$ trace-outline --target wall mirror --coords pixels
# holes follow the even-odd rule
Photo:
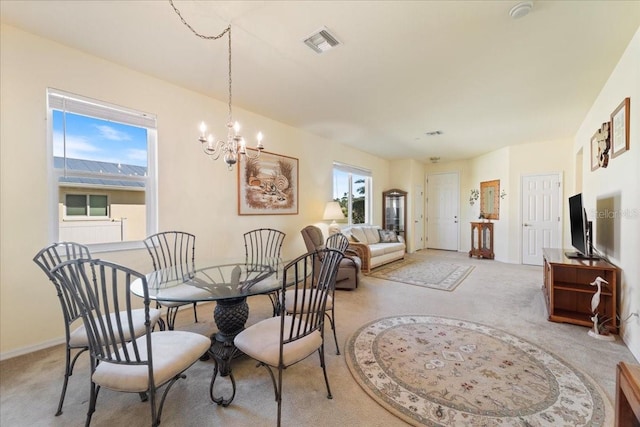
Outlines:
[[[500,180],[495,180],[491,181],[480,182],[480,197],[481,201],[480,206],[480,211],[484,218],[497,220],[499,219],[500,201]]]

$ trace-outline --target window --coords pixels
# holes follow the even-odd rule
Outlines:
[[[338,163],[334,163],[333,172],[333,197],[342,207],[347,214],[347,219],[348,225],[371,223],[371,196],[372,180],[370,171],[351,166]]]
[[[48,132],[49,148],[53,166],[51,176],[53,217],[51,228],[54,241],[69,241],[100,246],[92,246],[92,250],[101,249],[109,250],[139,246],[145,237],[156,232],[157,198],[156,191],[155,156],[157,137],[155,116],[139,112],[56,90],[50,88],[47,92],[49,128]]]
[[[76,217],[85,218],[90,217],[95,218],[100,217],[105,218],[109,218],[108,201],[108,197],[104,195],[76,194],[67,194],[65,197],[65,217]]]

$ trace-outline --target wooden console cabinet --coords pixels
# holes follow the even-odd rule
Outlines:
[[[593,327],[591,308],[591,302],[593,295],[597,292],[597,287],[589,285],[599,276],[606,280],[609,284],[603,285],[600,298],[600,304],[598,309],[600,318],[611,318],[606,324],[612,333],[618,334],[617,305],[617,281],[618,271],[617,267],[603,260],[575,259],[570,259],[565,256],[563,250],[557,249],[543,248],[544,268],[544,293],[550,321],[570,323],[589,327]]]
[[[494,255],[493,244],[494,238],[493,223],[489,222],[471,222],[471,249],[469,252],[469,257],[474,256],[491,259],[494,259]]]
[[[640,365],[632,365],[621,362],[617,364],[616,383],[615,412],[615,427],[640,427]]]

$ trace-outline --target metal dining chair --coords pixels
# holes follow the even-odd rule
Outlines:
[[[33,260],[43,271],[54,286],[59,300],[64,320],[65,334],[65,367],[63,384],[58,406],[55,416],[61,415],[69,379],[72,375],[75,364],[79,356],[89,349],[89,341],[85,327],[80,319],[82,314],[80,309],[75,300],[65,293],[59,280],[51,273],[52,269],[66,261],[80,259],[91,259],[90,251],[87,246],[72,242],[59,242],[50,245],[40,250],[35,256]],[[144,331],[144,319],[142,309],[133,310],[133,321],[136,337]],[[160,317],[160,310],[154,309],[149,312],[152,327]],[[73,358],[72,353],[77,351]]]
[[[257,366],[264,366],[270,374],[274,387],[277,404],[277,426],[281,425],[282,390],[283,384],[283,371],[293,365],[314,353],[318,352],[327,390],[327,398],[332,399],[325,363],[323,329],[327,299],[334,287],[338,266],[344,254],[334,249],[323,249],[318,251],[308,253],[299,257],[285,266],[283,273],[278,315],[261,321],[246,328],[234,338],[234,343],[238,350],[259,362]],[[315,261],[319,258],[323,259],[318,265]],[[277,371],[277,379],[273,371]]]
[[[73,300],[83,319],[88,338],[91,364],[91,383],[89,407],[84,425],[89,426],[94,412],[99,391],[102,386],[115,391],[135,393],[145,396],[150,403],[152,426],[159,425],[166,396],[173,384],[180,378],[186,378],[184,372],[209,350],[211,342],[208,337],[195,333],[183,331],[161,331],[153,332],[152,327],[149,292],[145,275],[119,265],[107,261],[92,259],[78,259],[60,263],[51,273],[61,285],[65,299]],[[136,280],[142,281],[143,296],[144,333],[137,336],[134,303],[135,299],[131,298],[131,283]],[[120,307],[124,316],[109,315],[113,307]],[[156,394],[163,385],[165,388],[157,403]]]
[[[271,265],[278,262],[281,255],[281,251],[284,239],[286,235],[284,232],[275,229],[267,228],[258,228],[243,234],[244,241],[246,261],[248,265],[253,265],[259,267],[265,265]],[[278,305],[278,291],[267,294],[273,306],[273,315],[277,315]]]
[[[152,260],[153,270],[160,270],[175,266],[186,265],[193,265],[195,261],[195,235],[186,232],[178,231],[166,231],[154,234],[144,239],[144,243]],[[179,308],[184,305],[193,304],[194,320],[198,323],[196,302],[184,302],[156,300],[156,308],[166,307],[167,329],[172,331],[175,325],[175,321]],[[161,323],[164,323],[161,318]]]

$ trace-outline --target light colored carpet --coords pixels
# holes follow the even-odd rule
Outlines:
[[[463,283],[452,293],[364,276],[356,291],[336,291],[336,308],[337,332],[343,355],[336,355],[332,337],[327,339],[326,352],[327,371],[333,395],[333,400],[327,399],[322,371],[315,355],[287,369],[284,374],[283,426],[351,426],[384,427],[407,424],[382,407],[367,394],[353,378],[346,364],[344,350],[345,340],[364,324],[383,317],[420,314],[454,318],[484,324],[522,338],[570,362],[572,366],[591,375],[613,402],[615,394],[615,366],[620,361],[637,363],[625,345],[617,337],[615,342],[600,342],[587,337],[587,327],[549,322],[541,288],[543,276],[541,267],[504,264],[497,261],[469,258],[468,254],[428,250],[418,254],[422,257],[475,267]],[[63,426],[83,426],[88,397],[88,359],[82,355],[71,378],[62,416],[54,416],[59,397],[64,361],[64,348],[58,346],[0,362],[0,426],[22,427]],[[227,409],[216,405],[209,400],[209,384],[213,368],[213,362],[198,362],[187,370],[187,378],[177,382],[168,394],[162,417],[162,427],[201,427],[205,426],[246,427],[275,426],[276,406],[270,377],[265,368],[256,368],[255,362],[245,357],[234,360],[233,368],[238,387],[234,402]],[[150,418],[148,403],[141,402],[137,394],[117,393],[103,388],[99,396],[91,427],[132,426],[148,426]],[[178,314],[177,328],[209,334],[216,330],[212,315],[215,304],[197,304],[199,323],[194,324],[191,306]],[[267,296],[249,297],[249,325],[271,315],[272,307]],[[42,282],[29,284],[34,290],[34,297],[57,304],[54,289],[43,276]],[[63,336],[62,317],[49,319],[60,324],[60,336]],[[21,327],[2,323],[2,330]],[[219,392],[228,383],[223,378]]]
[[[473,269],[473,266],[456,264],[456,263],[427,259],[421,256],[407,255],[404,259],[380,267],[372,271],[370,275],[377,278],[382,279],[435,289],[447,291],[452,291],[462,282]]]
[[[383,318],[364,325],[348,341],[346,351],[347,363],[354,377],[370,396],[388,410],[415,426],[450,425],[494,426],[503,425],[547,426],[552,427],[561,425],[602,427],[612,425],[614,417],[613,407],[592,380],[554,355],[522,339],[487,326],[455,319],[423,315],[411,316],[404,315]]]

